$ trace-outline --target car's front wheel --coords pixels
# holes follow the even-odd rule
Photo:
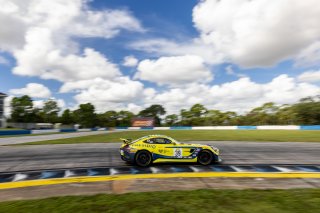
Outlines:
[[[152,157],[150,153],[147,151],[139,151],[135,156],[135,162],[138,166],[145,167],[150,165],[152,161]]]
[[[211,164],[211,161],[212,163],[214,157],[212,153],[213,152],[211,152],[208,150],[202,150],[198,155],[198,163],[202,165],[207,165]]]

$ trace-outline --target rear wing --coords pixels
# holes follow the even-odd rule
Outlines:
[[[133,139],[128,139],[120,138],[120,139],[123,143],[128,144],[133,141],[131,140]]]

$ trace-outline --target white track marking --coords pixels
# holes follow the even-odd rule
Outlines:
[[[64,177],[69,177],[74,175],[74,173],[69,170],[66,170],[65,173]]]
[[[229,167],[233,169],[237,172],[242,172],[245,171],[235,166],[231,166]]]
[[[150,169],[152,172],[153,173],[158,173],[160,170],[158,168],[154,167],[150,167]]]
[[[12,182],[14,182],[26,179],[28,176],[25,174],[17,173],[19,174],[16,174]]]
[[[118,173],[118,171],[116,169],[112,168],[110,168],[110,175],[114,175]]]
[[[281,171],[282,172],[290,172],[294,171],[294,170],[279,166],[272,166],[275,168]]]
[[[202,171],[198,168],[192,166],[188,167],[193,170],[195,172],[199,172]]]

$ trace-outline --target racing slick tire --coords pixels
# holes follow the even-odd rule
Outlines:
[[[151,152],[149,152],[145,150],[141,150],[143,151],[139,151],[135,156],[135,163],[136,165],[141,167],[145,167],[149,166],[152,162],[152,157],[150,153]]]
[[[214,158],[214,156],[212,152],[208,150],[202,150],[198,155],[198,163],[202,165],[207,165],[211,164]]]

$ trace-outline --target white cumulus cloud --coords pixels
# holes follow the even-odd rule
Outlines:
[[[64,82],[64,81],[88,79],[98,77],[112,78],[121,74],[117,66],[109,61],[104,55],[90,48],[85,48],[82,55],[72,54],[64,54],[61,49],[57,49],[56,45],[52,42],[52,32],[45,28],[34,28],[29,30],[26,36],[26,44],[22,50],[16,50],[14,54],[17,60],[17,66],[13,69],[13,73],[26,76],[39,76],[44,79],[55,79]]]
[[[45,86],[41,84],[35,83],[29,83],[23,88],[16,89],[12,89],[8,92],[11,94],[16,95],[27,95],[34,98],[47,98],[51,96],[51,93],[49,89]]]
[[[60,81],[62,85],[60,89],[60,93],[74,93],[75,104],[91,102],[99,111],[128,109],[137,112],[151,104],[163,104],[170,113],[200,103],[210,108],[243,112],[269,101],[279,104],[293,103],[301,98],[319,94],[319,86],[311,83],[320,81],[318,68],[306,72],[295,78],[283,74],[266,83],[258,83],[246,76],[235,71],[232,67],[258,67],[271,66],[288,59],[295,60],[295,66],[318,66],[320,59],[320,8],[317,0],[279,0],[275,1],[259,0],[200,0],[193,10],[192,18],[199,35],[194,38],[172,39],[152,38],[130,42],[129,48],[149,52],[149,58],[140,61],[129,53],[122,61],[122,66],[137,67],[133,80],[121,73],[120,66],[111,61],[109,57],[92,48],[80,46],[78,38],[113,38],[123,31],[145,32],[145,30],[128,9],[113,9],[93,10],[89,4],[90,0],[31,0],[27,1],[15,0],[0,0],[0,25],[5,27],[0,28],[0,51],[11,54],[17,61],[12,71],[15,75],[32,76]],[[9,90],[12,95],[29,95],[35,98],[47,98],[51,96],[50,90],[42,84],[31,83],[22,88]],[[226,74],[239,77],[239,80],[212,85],[214,76],[211,69],[213,64],[220,64],[226,62],[232,64],[226,67]],[[170,87],[146,88],[139,80],[152,82],[161,86],[165,85]],[[34,105],[41,106],[44,100],[36,100]],[[59,99],[60,105],[66,106],[63,100]],[[7,62],[0,57],[0,63]]]
[[[136,98],[141,93],[143,88],[143,84],[137,81],[132,81],[125,77],[118,82],[116,82],[105,80],[100,79],[94,81],[89,87],[81,91],[82,92],[74,97],[77,101],[81,103],[86,102],[90,102],[92,103],[104,101],[105,102],[124,102]]]
[[[199,39],[195,39],[183,41],[176,41],[160,38],[154,38],[152,39],[146,39],[142,40],[134,41],[129,44],[129,47],[133,49],[146,52],[151,53],[156,56],[171,56],[192,55],[196,55],[203,58],[207,64],[217,64],[223,62],[225,59],[225,55],[217,51],[206,44],[205,44]]]
[[[147,59],[140,62],[138,66],[138,71],[135,76],[136,79],[151,81],[161,85],[167,84],[171,85],[188,83],[195,82],[208,82],[212,80],[213,76],[210,71],[205,64],[203,59],[201,57],[193,55],[186,55],[182,56],[162,57],[156,60],[151,60]]]
[[[138,59],[133,56],[126,56],[123,61],[123,66],[131,67],[135,67],[138,63]]]
[[[302,64],[315,65],[319,64],[319,51],[320,29],[318,26],[318,20],[320,20],[320,7],[314,5],[318,4],[317,0],[279,0],[275,1],[261,0],[202,0],[194,7],[192,16],[194,24],[199,33],[198,37],[191,39],[191,38],[178,41],[158,38],[134,41],[129,45],[132,49],[153,53],[157,56],[175,56],[185,54],[189,54],[201,56],[208,64],[217,64],[225,62],[229,62],[234,63],[243,67],[263,67],[272,66],[284,60],[290,59],[295,60],[298,65]]]
[[[297,66],[318,66],[320,63],[320,41],[313,43],[309,46],[304,49],[304,50],[300,52],[298,56],[296,56],[295,61],[296,61],[295,64]]]
[[[134,81],[126,77],[121,77],[110,80],[99,78],[89,80],[73,81],[67,82],[60,88],[60,92],[64,93],[71,92],[78,92],[74,97],[77,104],[87,103],[89,102],[95,105],[99,112],[109,110],[113,110],[128,109],[128,107],[134,109],[138,109],[133,103],[140,100],[143,100],[144,96],[142,96],[144,89],[143,84],[138,81]]]
[[[118,76],[120,72],[115,64],[109,61],[107,57],[92,49],[88,48],[81,50],[75,38],[80,37],[99,37],[107,39],[115,36],[123,30],[139,32],[144,31],[139,21],[126,9],[114,10],[108,9],[96,11],[90,8],[87,0],[60,0],[44,1],[40,0],[18,1],[0,0],[1,5],[0,12],[0,26],[9,26],[0,29],[0,50],[9,52],[14,56],[17,61],[17,65],[13,70],[14,74],[26,76],[37,76],[46,79],[55,79],[63,82],[73,80],[79,80],[100,77],[109,79]]]
[[[320,8],[317,0],[279,0],[275,1],[261,0],[225,0],[221,1],[215,0],[202,0],[193,10],[193,20],[196,27],[199,30],[202,41],[225,55],[226,59],[245,67],[271,66],[285,59],[289,59],[298,54],[306,47],[316,42],[320,39],[320,30],[319,26],[320,14]]]
[[[316,71],[318,70],[312,70],[304,72],[298,76],[298,80],[302,82],[320,82],[320,70]]]
[[[100,106],[107,105],[113,102],[126,101],[129,103],[143,87],[141,83],[131,80],[127,77],[123,77],[118,65],[114,63],[106,56],[92,48],[86,47],[81,47],[78,38],[100,38],[109,39],[114,37],[123,31],[141,32],[145,31],[139,22],[128,9],[109,9],[95,10],[91,8],[89,4],[90,0],[54,0],[50,1],[36,0],[23,1],[17,0],[0,0],[0,25],[5,27],[0,28],[0,51],[5,51],[12,55],[16,60],[16,66],[11,70],[14,74],[22,76],[32,76],[39,77],[43,79],[52,79],[57,80],[63,83],[60,92],[76,92],[75,98],[78,103],[90,102],[95,103],[100,103]],[[48,97],[51,95],[47,88],[37,91],[40,87],[35,84],[29,84],[24,88],[11,90],[11,94],[27,94],[33,97],[40,98]],[[38,104],[41,105],[41,100],[38,100]],[[92,98],[99,96],[96,100]],[[82,87],[86,84],[86,88]]]
[[[147,93],[146,104],[163,104],[169,113],[179,113],[180,108],[188,108],[197,103],[203,104],[210,109],[216,109],[224,111],[228,110],[243,113],[248,111],[267,102],[274,102],[277,104],[291,104],[296,102],[300,99],[309,96],[314,96],[320,94],[320,87],[309,83],[298,82],[295,78],[290,77],[286,75],[281,75],[276,77],[269,82],[261,84],[257,83],[246,77],[241,78],[237,80],[217,85],[195,84],[190,84],[184,87],[172,88],[161,92]]]

